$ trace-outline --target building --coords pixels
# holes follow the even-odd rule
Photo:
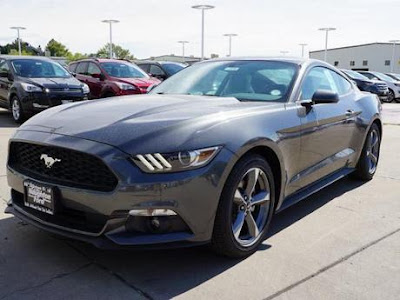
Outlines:
[[[184,57],[172,54],[170,55],[165,55],[147,58],[145,59],[138,59],[141,60],[147,60],[164,61],[181,62],[189,64],[192,64],[201,60],[201,57],[187,56]]]
[[[327,58],[327,62],[339,68],[347,69],[371,71],[400,73],[400,44],[395,45],[395,51],[394,62],[392,62],[393,52],[393,43],[370,43],[368,44],[364,44],[352,46],[328,49]],[[324,60],[324,50],[310,51],[310,58]],[[391,68],[393,63],[393,69]]]

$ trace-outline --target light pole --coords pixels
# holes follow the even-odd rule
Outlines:
[[[12,29],[17,30],[18,44],[18,49],[20,57],[22,55],[21,46],[20,31],[20,30],[24,30],[27,28],[19,26],[14,26],[16,27],[10,27],[10,29]]]
[[[104,23],[108,23],[109,25],[109,31],[110,39],[109,54],[109,58],[113,58],[113,53],[112,36],[112,24],[117,23],[119,23],[119,20],[110,19],[109,20],[105,20],[101,21]]]
[[[400,40],[391,40],[388,42],[393,43],[392,57],[391,68],[391,72],[395,71],[394,70],[395,61],[395,57],[396,43],[399,43],[400,41]]]
[[[298,44],[301,46],[302,50],[302,56],[304,59],[304,51],[305,47],[309,44],[303,43]]]
[[[328,33],[329,31],[333,31],[337,29],[332,27],[331,27],[328,27],[324,28],[320,28],[317,30],[324,31],[326,32],[325,45],[324,61],[327,61],[327,57],[328,41]]]
[[[233,33],[229,33],[227,34],[222,35],[228,37],[229,37],[229,50],[228,54],[229,52],[228,57],[232,56],[231,55],[232,49],[232,37],[235,37],[239,35]]]
[[[196,5],[191,7],[195,9],[200,9],[202,14],[202,21],[201,38],[201,60],[204,60],[204,11],[207,10],[215,8],[215,6],[209,5]]]
[[[284,56],[290,52],[288,51],[282,50],[284,51],[280,51],[280,53]]]
[[[181,41],[179,41],[177,42],[182,44],[182,61],[185,61],[185,44],[190,42],[183,40]]]

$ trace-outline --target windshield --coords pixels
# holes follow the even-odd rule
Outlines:
[[[171,76],[185,68],[186,66],[182,64],[174,63],[162,63],[162,65],[168,74]]]
[[[286,102],[292,86],[297,74],[298,66],[292,63],[277,61],[219,61],[215,62],[208,62],[196,64],[183,70],[165,81],[151,91],[151,93],[166,94],[180,94],[201,95],[225,97],[233,97],[243,101],[273,101]]]
[[[369,78],[357,72],[350,70],[344,70],[342,71],[350,77],[354,79],[364,80],[368,81],[369,79]]]
[[[71,77],[70,73],[66,70],[59,64],[55,62],[43,60],[29,59],[17,59],[12,61],[12,65],[17,75],[22,77],[35,78],[67,78]]]
[[[105,62],[103,63],[99,63],[109,76],[120,78],[149,78],[149,76],[143,71],[139,68],[132,64],[119,62]]]
[[[395,74],[391,73],[390,76],[391,77],[398,81],[400,81],[400,74]]]
[[[394,82],[396,81],[392,78],[382,73],[378,72],[371,72],[380,79],[386,81],[390,82]]]

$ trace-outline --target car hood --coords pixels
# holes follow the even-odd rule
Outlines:
[[[74,88],[81,88],[82,83],[77,80],[77,79],[73,77],[70,77],[66,78],[24,78],[23,81],[37,85],[46,88],[53,89]]]
[[[146,88],[154,84],[158,84],[161,82],[157,79],[153,78],[119,78],[119,80],[125,83],[127,83],[135,85],[139,87],[146,87]]]
[[[173,150],[191,139],[196,139],[199,134],[205,134],[210,127],[231,121],[232,119],[259,112],[261,106],[263,110],[277,106],[281,108],[283,104],[241,102],[234,98],[227,98],[181,95],[138,95],[109,98],[103,100],[87,101],[59,106],[49,109],[33,117],[21,126],[19,130],[28,130],[43,131],[86,139],[112,145],[128,153],[138,153],[145,150],[147,145],[152,145],[158,149],[162,148],[165,151]]]

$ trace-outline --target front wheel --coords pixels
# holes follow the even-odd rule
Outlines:
[[[228,178],[221,196],[215,220],[212,241],[212,247],[218,253],[226,256],[238,258],[247,256],[255,252],[266,236],[267,231],[273,215],[275,198],[274,187],[274,179],[270,166],[264,158],[258,155],[249,155],[239,161]]]
[[[19,124],[23,122],[25,119],[25,115],[20,101],[17,96],[14,96],[11,101],[11,110],[14,121]]]
[[[374,123],[371,127],[368,133],[361,155],[354,174],[355,177],[362,180],[367,181],[372,179],[377,169],[379,159],[380,151],[381,135],[378,126]]]

